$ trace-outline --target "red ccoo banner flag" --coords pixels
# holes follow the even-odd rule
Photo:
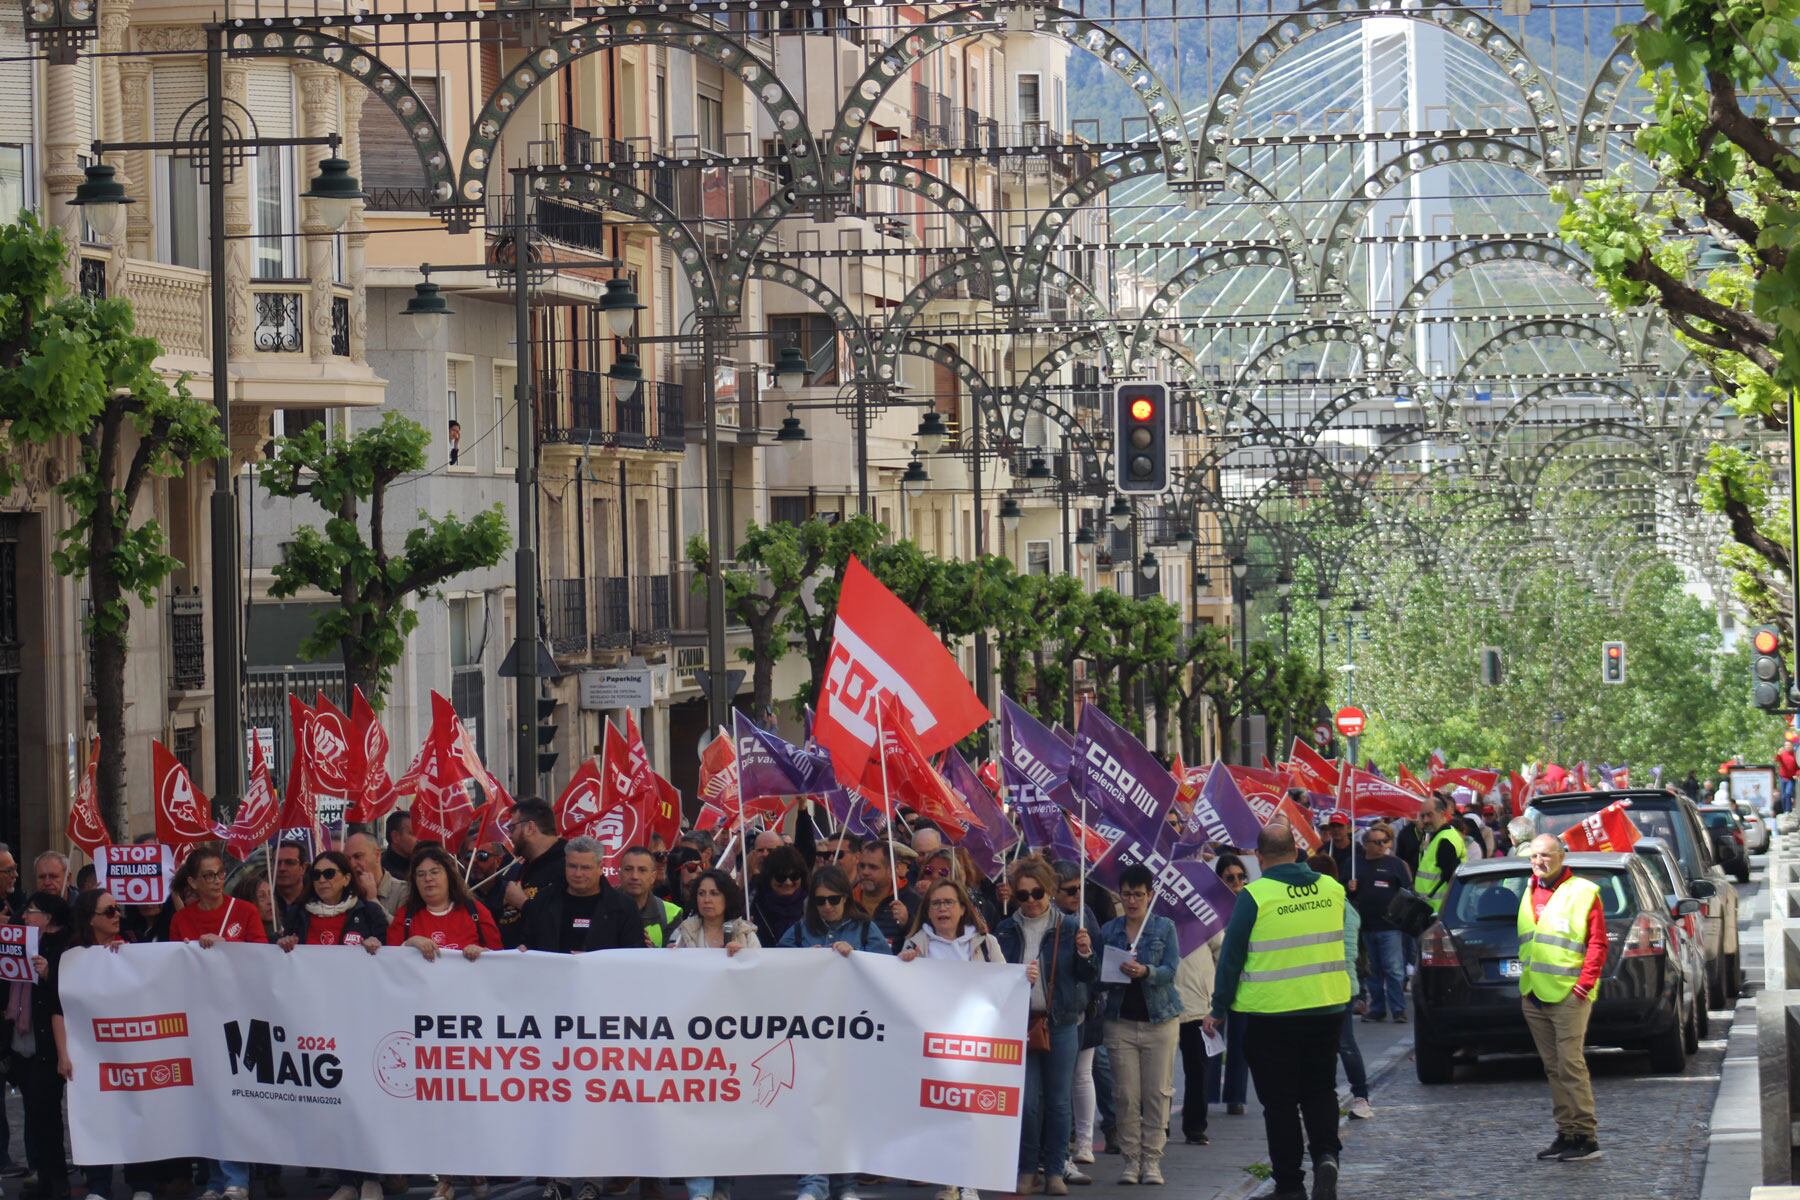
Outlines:
[[[1569,851],[1629,852],[1642,835],[1625,811],[1630,803],[1627,799],[1611,803],[1593,814],[1588,815],[1561,835],[1561,839]]]

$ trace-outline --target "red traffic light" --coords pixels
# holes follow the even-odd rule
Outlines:
[[[1779,639],[1777,633],[1770,629],[1761,629],[1756,632],[1753,641],[1755,651],[1760,654],[1775,654],[1779,647]]]
[[[1609,657],[1615,659],[1619,658],[1622,652],[1621,647],[1615,644],[1611,644],[1606,647],[1606,652]]]
[[[1150,398],[1140,397],[1132,401],[1129,412],[1132,419],[1140,422],[1151,420],[1155,414],[1155,404]]]

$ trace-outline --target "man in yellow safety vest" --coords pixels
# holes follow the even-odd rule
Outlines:
[[[1419,817],[1423,841],[1415,879],[1415,892],[1431,906],[1434,912],[1440,911],[1448,891],[1451,878],[1466,859],[1466,844],[1454,824],[1455,802],[1449,796],[1439,793],[1434,795]]]
[[[1206,1033],[1215,1034],[1229,1012],[1245,1013],[1244,1052],[1259,1099],[1263,1101],[1275,1200],[1305,1200],[1302,1154],[1309,1146],[1314,1172],[1312,1200],[1336,1200],[1340,1152],[1336,1087],[1336,1052],[1353,990],[1351,973],[1356,958],[1355,935],[1346,931],[1346,896],[1341,884],[1300,864],[1293,830],[1283,823],[1263,828],[1255,848],[1263,874],[1238,893],[1220,951],[1211,1014],[1202,1021]]]
[[[1552,1145],[1536,1155],[1539,1160],[1569,1162],[1596,1160],[1604,1155],[1596,1139],[1597,1119],[1583,1044],[1607,954],[1607,933],[1597,885],[1574,874],[1565,864],[1564,846],[1556,837],[1545,834],[1534,837],[1530,849],[1532,880],[1520,903],[1517,920],[1520,943],[1520,987],[1524,1017],[1540,1055],[1552,1095],[1557,1134]]]

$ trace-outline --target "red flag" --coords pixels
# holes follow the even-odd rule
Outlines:
[[[372,824],[381,820],[393,807],[399,796],[385,763],[390,750],[390,740],[377,716],[358,687],[353,693],[349,744],[350,786],[347,821]]]
[[[1404,763],[1399,763],[1397,770],[1397,781],[1398,785],[1422,798],[1428,798],[1430,794],[1430,789],[1407,769]]]
[[[1629,800],[1616,801],[1589,815],[1563,833],[1561,839],[1569,851],[1608,851],[1629,852],[1642,835],[1625,811],[1630,804]]]
[[[978,773],[982,781],[989,789],[997,801],[1001,795],[1001,781],[998,766],[992,761],[983,764]]]
[[[1113,847],[1113,841],[1091,827],[1083,824],[1077,816],[1070,814],[1064,814],[1071,832],[1077,843],[1082,849],[1089,863],[1099,863]]]
[[[253,850],[275,835],[282,807],[275,796],[260,738],[252,738],[248,787],[226,835],[227,845],[232,855],[245,860]]]
[[[1586,763],[1583,761],[1576,764],[1573,774],[1573,790],[1580,792],[1590,790],[1587,778]]]
[[[1310,792],[1331,793],[1337,790],[1340,777],[1340,765],[1334,760],[1326,759],[1299,737],[1294,737],[1286,770],[1299,786]]]
[[[1291,798],[1283,796],[1276,811],[1278,816],[1285,819],[1305,854],[1310,854],[1323,846],[1324,842],[1313,823],[1311,814],[1294,803]]]
[[[1484,796],[1491,792],[1498,782],[1500,773],[1491,770],[1467,768],[1445,768],[1434,773],[1430,781],[1431,790],[1450,789],[1460,786],[1469,788],[1479,796]]]
[[[883,586],[853,557],[847,567],[839,597],[833,641],[814,728],[815,740],[830,753],[841,780],[879,783],[865,776],[876,742],[876,707],[882,694],[894,694],[907,714],[908,731],[926,756],[942,751],[985,723],[990,715],[960,671],[955,659],[915,613]]]
[[[879,699],[883,763],[878,763],[866,773],[873,781],[874,794],[885,803],[890,813],[894,804],[901,804],[930,819],[946,832],[963,830],[971,826],[985,827],[968,806],[931,765],[926,754],[914,737],[899,699],[891,693],[883,693]],[[878,785],[884,781],[888,787],[884,797]]]
[[[1623,790],[1629,787],[1629,769],[1623,765],[1614,770],[1613,784],[1616,789]]]
[[[709,803],[702,802],[697,816],[694,828],[701,831],[707,831],[717,828],[730,819],[726,811]]]
[[[721,732],[701,752],[698,793],[703,813],[708,806],[723,816],[725,812],[736,808],[739,794],[737,756],[733,738]]]
[[[294,734],[294,756],[287,775],[283,802],[278,819],[278,829],[311,829],[318,825],[317,806],[317,790],[312,769],[312,740],[309,735],[313,711],[291,693],[289,697],[291,726]]]
[[[1530,797],[1531,789],[1529,783],[1516,772],[1509,772],[1510,791],[1509,804],[1511,816],[1517,817],[1522,815]]]
[[[1428,775],[1435,775],[1443,770],[1447,765],[1441,750],[1433,750],[1428,759]]]
[[[314,779],[320,791],[331,796],[348,796],[351,773],[351,720],[321,692],[317,693],[309,729],[312,768]]]
[[[652,809],[647,842],[660,838],[665,847],[672,846],[680,834],[681,798],[679,791],[665,778],[652,770],[651,777],[656,789],[656,796],[652,802]]]
[[[474,821],[483,805],[493,805],[504,794],[496,779],[486,770],[467,730],[450,701],[432,691],[432,726],[417,758],[402,782],[414,789],[415,799],[411,811],[418,838],[451,846],[468,825]],[[467,785],[472,783],[482,796],[479,801]]]
[[[1266,753],[1261,756],[1262,762],[1262,769],[1272,772],[1276,769]]]
[[[595,759],[589,758],[582,761],[555,802],[554,808],[559,834],[565,838],[584,835],[592,823],[599,817],[602,807],[602,776]],[[607,733],[611,735],[609,721]]]
[[[158,842],[175,847],[217,839],[224,831],[209,818],[210,806],[205,796],[198,792],[185,768],[159,740],[153,740],[154,819]]]
[[[1344,774],[1344,785],[1340,792],[1340,804],[1355,816],[1362,817],[1384,816],[1410,820],[1416,817],[1421,808],[1420,797],[1394,783],[1361,768],[1346,767]]]
[[[100,738],[96,735],[91,739],[90,753],[80,786],[68,816],[66,830],[69,841],[92,858],[98,848],[111,845],[111,839],[97,805],[97,763],[100,750]]]

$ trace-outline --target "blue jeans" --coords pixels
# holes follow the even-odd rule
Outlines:
[[[1116,1133],[1116,1122],[1113,1099],[1113,1079],[1110,1057],[1105,1046],[1101,1045],[1095,1048],[1092,1069],[1092,1073],[1096,1096],[1096,1107],[1100,1128],[1109,1134],[1108,1141],[1112,1142],[1112,1134]]]
[[[1781,779],[1779,786],[1778,801],[1775,810],[1777,814],[1782,814],[1792,810],[1795,790],[1795,779]]]
[[[1244,1050],[1244,1039],[1248,1015],[1232,1010],[1228,1014],[1225,1028],[1226,1042],[1223,1066],[1211,1071],[1208,1098],[1213,1103],[1244,1105],[1247,1099],[1249,1067]]]
[[[1364,933],[1371,973],[1364,986],[1369,996],[1370,1015],[1404,1015],[1406,1010],[1406,970],[1404,936],[1400,931],[1390,929]]]
[[[249,1183],[249,1164],[245,1162],[210,1160],[209,1167],[207,1189],[221,1192],[228,1188],[237,1188],[247,1192]]]
[[[855,1174],[841,1174],[837,1175],[808,1175],[800,1178],[797,1187],[798,1193],[803,1196],[810,1196],[817,1200],[830,1200],[852,1189],[855,1182]],[[1065,1130],[1065,1145],[1067,1141],[1067,1134]],[[690,1195],[695,1194],[690,1187]]]
[[[697,1177],[686,1180],[687,1192],[692,1200],[702,1197],[716,1197],[730,1192],[735,1183],[735,1179],[728,1177]],[[828,1188],[829,1184],[825,1177],[812,1176],[801,1179],[801,1189],[805,1190],[809,1182],[817,1183],[821,1188]]]
[[[1019,1172],[1024,1173],[1042,1170],[1047,1180],[1060,1177],[1066,1165],[1072,1130],[1072,1094],[1074,1067],[1079,1051],[1080,1025],[1050,1025],[1051,1048],[1046,1054],[1027,1054],[1019,1154]]]
[[[1355,1037],[1354,1014],[1348,1007],[1344,1012],[1338,1047],[1338,1056],[1350,1085],[1353,1097],[1368,1099],[1370,1094],[1364,1061]]]

